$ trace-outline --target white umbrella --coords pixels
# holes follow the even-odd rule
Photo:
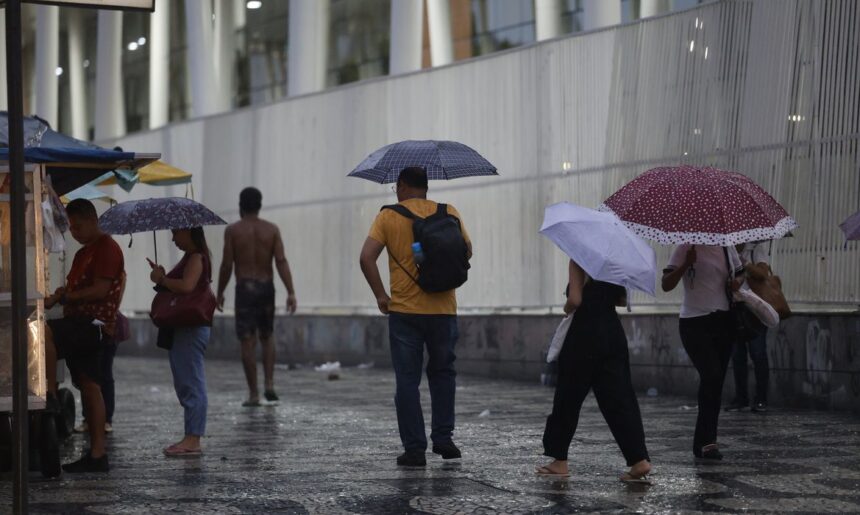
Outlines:
[[[656,280],[656,259],[653,249],[639,237],[633,233],[612,213],[601,212],[565,202],[548,206],[545,211],[545,217],[540,233],[550,239],[589,275],[594,279],[642,291],[654,296]]]

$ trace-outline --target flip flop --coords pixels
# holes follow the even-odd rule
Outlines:
[[[189,449],[176,445],[172,445],[162,450],[164,455],[168,457],[183,457],[202,456],[202,449]]]
[[[255,400],[247,400],[242,403],[243,408],[244,407],[260,407],[261,405],[260,401],[259,400],[253,401]]]
[[[649,479],[647,474],[640,477],[635,477],[627,473],[625,473],[620,476],[620,481],[630,484],[645,484],[650,485],[654,483]]]
[[[570,473],[560,473],[554,472],[546,466],[540,466],[535,469],[536,475],[543,477],[568,478],[570,477]]]

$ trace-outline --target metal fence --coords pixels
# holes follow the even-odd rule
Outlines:
[[[564,200],[594,207],[629,180],[653,166],[680,163],[708,165],[740,171],[752,177],[782,202],[801,224],[794,236],[773,244],[773,263],[793,304],[832,309],[860,303],[860,250],[856,244],[845,246],[837,224],[860,207],[860,0],[725,0],[678,13],[544,43],[408,75],[376,79],[315,94],[131,135],[116,143],[130,150],[164,152],[165,159],[194,173],[195,196],[230,220],[238,217],[238,193],[243,186],[256,185],[264,192],[264,216],[281,225],[302,306],[320,309],[372,310],[374,303],[358,267],[358,252],[378,207],[393,200],[389,188],[344,176],[373,149],[401,139],[453,139],[475,147],[499,168],[501,176],[431,184],[431,197],[457,205],[476,245],[471,280],[458,292],[462,309],[544,309],[561,304],[566,271],[564,256],[537,232],[546,204]],[[151,243],[141,236],[128,260],[130,279],[124,308],[145,310],[151,299],[143,253],[152,254]],[[636,294],[635,305],[651,308],[676,306],[678,293],[653,298]],[[207,230],[218,262],[222,231]],[[140,187],[134,196],[164,195],[163,191]],[[670,249],[657,247],[659,263],[666,262]],[[161,254],[162,261],[179,259],[175,251]],[[170,246],[165,235],[160,250]]]

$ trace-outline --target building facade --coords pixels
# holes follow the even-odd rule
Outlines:
[[[860,207],[860,3],[855,0],[784,0],[777,7],[765,0],[726,0],[704,3],[586,1],[312,1],[254,2],[161,1],[157,12],[129,34],[132,15],[108,13],[82,22],[83,54],[91,62],[74,81],[65,67],[57,82],[59,127],[75,134],[83,127],[100,142],[140,151],[161,151],[168,161],[195,174],[193,194],[230,221],[238,217],[237,198],[242,186],[255,185],[264,191],[264,216],[278,223],[284,234],[302,308],[320,313],[373,312],[375,304],[357,266],[357,254],[379,206],[393,201],[389,188],[344,176],[374,148],[402,139],[452,139],[476,148],[499,168],[500,176],[432,184],[431,196],[458,206],[475,242],[472,277],[458,294],[463,312],[523,313],[559,310],[565,279],[565,257],[537,233],[545,205],[564,200],[592,207],[649,167],[688,162],[741,171],[770,191],[801,224],[793,237],[773,243],[772,262],[793,305],[800,311],[855,311],[860,300],[860,247],[844,243],[837,224]],[[125,309],[145,311],[151,298],[145,262],[131,261]],[[676,310],[678,292],[653,298],[636,293],[633,311]],[[61,60],[73,52],[64,14],[56,31]],[[191,194],[184,187],[158,191],[140,186],[131,197]],[[166,235],[160,235],[159,258],[166,263],[179,259]],[[35,9],[38,33],[56,26],[41,6]],[[101,69],[121,70],[121,81],[90,70],[94,59]],[[139,253],[155,253],[147,237],[133,242]],[[221,248],[221,230],[207,231],[216,254]],[[93,37],[115,41],[110,50],[91,43]],[[49,67],[41,58],[31,68],[41,77]],[[660,265],[671,249],[656,246]],[[131,62],[131,54],[142,51],[150,57]],[[72,98],[89,97],[84,110]],[[169,42],[155,35],[169,32]]]

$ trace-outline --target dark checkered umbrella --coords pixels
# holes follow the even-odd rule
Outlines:
[[[385,146],[372,153],[357,166],[348,176],[361,178],[382,184],[396,182],[401,171],[405,168],[413,166],[425,167],[429,180],[446,180],[474,176],[498,175],[496,167],[471,148],[459,142],[426,140],[421,141],[407,140]]]

